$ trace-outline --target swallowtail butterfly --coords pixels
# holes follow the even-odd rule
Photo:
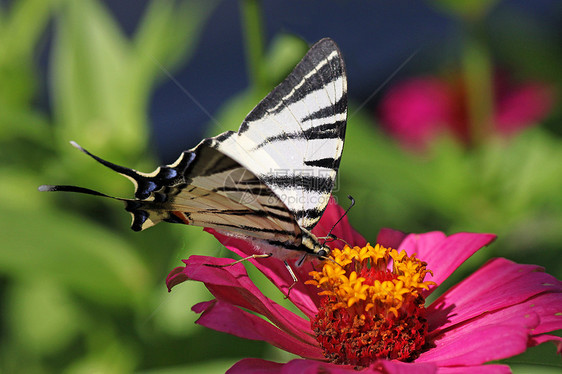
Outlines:
[[[94,155],[72,142],[74,146],[100,163],[130,179],[135,185],[135,199],[116,198],[82,187],[58,185],[54,186],[44,185],[39,187],[39,191],[69,191],[113,198],[124,202],[126,211],[132,214],[132,230],[143,230],[162,221],[213,228],[221,232],[251,240],[258,251],[284,260],[301,257],[300,263],[308,256],[324,258],[330,249],[310,232],[324,212],[333,188],[344,144],[347,110],[347,86],[344,62],[337,46],[331,39],[322,39],[313,46],[285,80],[275,88],[248,114],[237,132],[229,131],[215,137],[203,139],[195,148],[183,152],[174,163],[158,167],[154,172],[148,174],[114,164]]]

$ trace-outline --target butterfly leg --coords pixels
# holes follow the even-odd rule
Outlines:
[[[286,298],[288,298],[291,290],[297,283],[298,281],[298,279],[295,274],[293,270],[287,261],[284,261],[284,263],[291,276],[293,280],[293,282],[289,288],[285,297]]]
[[[306,259],[307,258],[307,254],[306,253],[302,255],[300,259],[296,262],[296,266],[298,267],[302,266],[302,265]]]
[[[268,254],[255,254],[241,259],[228,264],[223,265],[209,264],[205,264],[206,266],[213,267],[227,267],[232,266],[234,265],[250,259],[264,258],[268,258],[272,256],[272,252]]]

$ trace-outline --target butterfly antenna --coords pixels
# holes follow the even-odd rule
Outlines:
[[[326,241],[327,243],[329,239],[329,242],[336,241],[340,241],[347,245],[347,246],[352,247],[347,241],[342,238],[340,238],[333,234],[330,234],[330,236],[328,236],[327,235],[325,243]]]
[[[42,185],[37,188],[41,192],[52,192],[50,191],[59,192],[59,191],[66,192],[72,192],[85,194],[113,199],[123,201],[127,201],[127,199],[120,198],[108,195],[95,190],[90,189],[82,187],[67,185]],[[126,176],[130,176],[131,172],[134,173],[131,169],[125,168],[102,159],[95,155],[94,155],[73,141],[69,141],[71,145],[94,159],[105,166],[117,172]]]
[[[351,195],[347,195],[348,199],[350,199],[351,203],[350,205],[342,215],[332,227],[329,232],[326,236],[326,238],[331,238],[335,240],[342,240],[331,234],[333,230],[348,213],[353,206],[355,205],[355,201],[353,197]]]

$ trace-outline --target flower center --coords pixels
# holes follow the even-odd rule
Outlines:
[[[319,295],[324,295],[316,317],[311,321],[312,327],[327,359],[333,363],[365,367],[377,359],[383,358],[410,361],[418,357],[426,340],[427,330],[426,310],[424,306],[425,300],[421,294],[421,289],[428,289],[434,282],[424,281],[425,275],[432,272],[426,269],[426,263],[419,260],[413,255],[408,257],[405,251],[399,253],[394,249],[385,248],[377,244],[374,248],[369,244],[362,248],[345,246],[343,250],[335,249],[330,254],[331,261],[325,261],[321,271],[314,271],[310,273],[313,279],[306,282],[322,289]]]

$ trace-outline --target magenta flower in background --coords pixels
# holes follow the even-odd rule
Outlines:
[[[310,262],[295,270],[300,280],[290,292],[289,299],[307,318],[302,317],[288,310],[262,294],[248,276],[242,264],[221,268],[205,266],[209,264],[229,264],[231,259],[197,256],[184,260],[185,266],[174,269],[167,278],[168,289],[187,280],[202,281],[216,299],[197,304],[192,309],[201,315],[198,324],[247,339],[262,340],[301,357],[286,363],[277,363],[261,359],[249,358],[241,360],[230,369],[228,373],[351,373],[359,370],[366,373],[460,373],[473,372],[484,373],[509,372],[509,366],[485,363],[521,354],[528,348],[550,340],[557,344],[559,354],[562,348],[562,338],[546,334],[562,327],[562,283],[537,266],[517,264],[501,258],[491,260],[470,276],[444,293],[429,306],[425,306],[425,299],[466,259],[496,238],[490,234],[459,233],[447,237],[441,232],[406,235],[398,231],[382,229],[377,238],[377,245],[371,246],[344,219],[336,228],[333,233],[355,247],[339,246],[330,254],[337,264],[327,261],[315,268]],[[270,258],[251,262],[286,295],[292,280],[281,261]],[[324,236],[342,214],[341,208],[332,201],[313,233]],[[250,245],[243,240],[224,236],[208,229],[230,250],[242,256],[254,253]]]
[[[380,103],[379,114],[382,127],[407,148],[422,150],[437,136],[444,134],[452,135],[464,144],[470,144],[471,139],[466,90],[460,79],[448,80],[429,76],[409,79],[392,87]],[[554,91],[550,86],[537,82],[514,83],[506,74],[496,73],[493,84],[494,96],[492,119],[495,133],[506,136],[514,134],[543,120],[550,112],[554,104]]]

